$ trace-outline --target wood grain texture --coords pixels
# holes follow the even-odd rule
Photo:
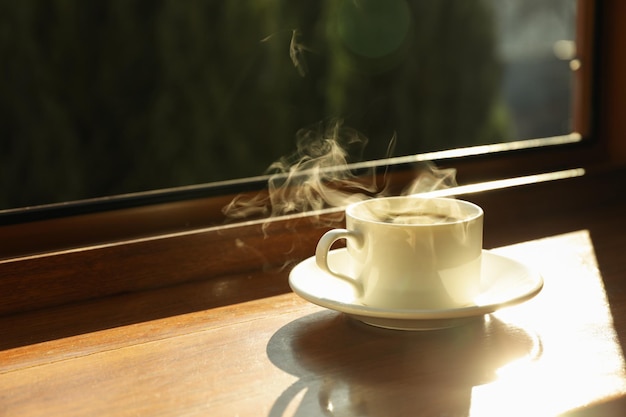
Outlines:
[[[195,230],[191,232],[123,242],[113,244],[5,261],[0,261],[0,292],[6,295],[4,301],[0,307],[0,315],[24,311],[117,294],[146,290],[229,275],[276,268],[303,258],[323,231],[312,228],[309,219],[295,219],[275,222],[264,231],[261,224],[232,228],[224,227]]]
[[[339,226],[343,224],[335,214],[314,218],[307,216],[297,216],[267,223],[254,223],[229,227],[216,227],[23,258],[0,261],[0,293],[5,295],[0,308],[0,316],[131,292],[144,291],[192,282],[216,279],[228,275],[239,275],[259,271],[285,268],[311,255],[318,239],[331,226]],[[518,232],[529,238],[540,236],[546,228],[555,232],[565,231],[563,222],[571,217],[583,216],[590,210],[610,208],[625,198],[618,191],[626,179],[626,168],[591,171],[584,177],[459,196],[481,205],[485,211],[485,247],[492,247],[514,242]],[[526,227],[534,223],[542,227]],[[504,229],[508,230],[507,235],[499,231]]]
[[[583,415],[621,416],[626,390],[626,377],[622,347],[626,326],[623,305],[614,305],[613,294],[623,289],[624,241],[589,232],[590,220],[577,231],[499,248],[495,252],[523,261],[542,272],[546,287],[535,299],[462,327],[434,332],[405,332],[373,328],[341,314],[309,304],[290,293],[265,297],[46,341],[0,351],[0,415],[25,417],[44,416],[178,416],[182,415],[247,416],[276,416],[325,415],[332,409],[334,415],[401,416],[464,415],[473,416]],[[85,312],[102,309],[111,312],[111,305],[95,303],[81,308]],[[604,249],[604,261],[598,262],[599,244],[615,248],[613,252]],[[67,311],[51,310],[51,317],[62,320]],[[94,312],[86,314],[86,322],[97,317]],[[190,290],[178,295],[193,298]]]
[[[317,240],[327,229],[342,224],[334,218],[320,224],[305,218],[274,221],[265,231],[260,224],[224,226],[220,210],[233,196],[210,198],[109,212],[0,228],[0,292],[4,297],[0,307],[0,316],[125,294],[214,279],[229,275],[237,276],[255,271],[275,269],[290,265],[310,255]],[[597,1],[599,37],[596,43],[600,56],[594,74],[594,138],[589,143],[571,147],[554,147],[501,154],[491,157],[472,157],[451,161],[441,161],[443,167],[459,168],[459,182],[463,184],[555,169],[586,168],[589,174],[583,179],[462,196],[483,206],[487,212],[485,246],[492,247],[514,242],[517,236],[539,237],[542,230],[566,231],[567,226],[562,218],[584,216],[585,211],[612,205],[623,199],[624,169],[626,158],[624,134],[624,70],[626,66],[626,48],[622,48],[626,26],[619,23],[625,3],[618,0]],[[414,171],[402,170],[390,173],[391,184],[398,190],[414,179]],[[583,8],[593,8],[588,0],[583,0]],[[526,227],[519,224],[536,224],[538,227]],[[509,233],[498,233],[505,228]]]
[[[626,409],[626,382],[624,352],[626,345],[626,230],[623,220],[626,210],[623,127],[625,51],[621,19],[626,2],[607,0],[600,7],[604,58],[599,62],[598,133],[609,140],[574,150],[572,158],[552,161],[560,154],[547,149],[534,169],[586,167],[584,177],[462,196],[485,207],[485,246],[534,266],[543,274],[547,285],[536,299],[461,328],[429,333],[408,333],[373,328],[307,303],[289,292],[287,278],[291,265],[311,255],[321,233],[341,223],[332,217],[319,224],[299,217],[276,222],[265,230],[258,223],[228,228],[210,226],[214,219],[188,224],[177,210],[160,212],[142,222],[142,210],[129,217],[138,221],[131,235],[120,232],[118,221],[100,223],[111,228],[108,244],[0,261],[0,417],[70,416],[307,416],[311,415],[424,416],[623,416]],[[514,174],[530,160],[521,153],[497,160],[480,162],[480,168],[461,182],[488,179],[491,172]],[[617,165],[604,168],[586,164],[591,153],[605,163],[607,154]],[[164,220],[166,235],[151,235],[152,223]],[[82,233],[69,237],[68,246],[84,244]],[[191,218],[203,219],[203,202],[195,207]],[[9,247],[16,236],[3,234],[2,246]],[[35,224],[26,237],[34,240],[41,234]],[[398,185],[410,179],[397,172]],[[72,225],[59,223],[56,234]],[[42,240],[41,250],[52,247]],[[80,227],[92,225],[88,218]]]

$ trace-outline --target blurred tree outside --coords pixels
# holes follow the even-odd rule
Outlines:
[[[367,145],[353,159],[384,159],[391,136],[398,137],[393,156],[517,139],[513,134],[511,119],[502,91],[503,64],[498,51],[496,16],[490,1],[480,0],[244,0],[110,0],[103,2],[76,0],[0,0],[0,210],[261,175],[271,163],[294,150],[296,138],[309,128],[314,130],[337,119],[369,139]]]

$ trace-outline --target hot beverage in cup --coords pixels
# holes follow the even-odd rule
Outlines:
[[[372,218],[385,223],[396,224],[425,224],[423,225],[446,223],[458,221],[460,218],[449,215],[441,214],[437,214],[415,211],[414,212],[406,211],[404,212],[391,212],[387,213],[373,214]]]
[[[316,251],[316,263],[322,270],[353,285],[360,302],[368,306],[389,309],[447,309],[473,305],[475,297],[479,294],[482,251],[483,213],[481,208],[469,202],[446,198],[425,198],[408,196],[373,199],[353,204],[346,209],[346,229],[334,229],[326,233],[318,243]],[[328,252],[334,242],[341,239],[346,239],[351,273],[346,275],[335,272],[328,262]]]

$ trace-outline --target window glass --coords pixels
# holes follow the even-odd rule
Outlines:
[[[319,136],[339,132],[349,163],[454,148],[568,134],[572,129],[572,71],[575,67],[576,0],[214,0],[4,1],[0,5],[0,210],[241,178],[262,174],[271,164]]]

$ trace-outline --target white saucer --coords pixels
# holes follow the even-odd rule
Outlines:
[[[543,279],[539,274],[518,261],[483,250],[481,292],[473,306],[449,309],[429,310],[384,309],[367,306],[357,300],[352,286],[319,269],[316,264],[315,257],[308,258],[294,267],[290,274],[289,283],[293,291],[306,300],[317,305],[344,313],[372,326],[403,330],[428,330],[452,327],[493,312],[501,308],[521,303],[530,299],[540,292],[543,286]],[[329,262],[334,270],[345,273],[349,262],[347,250],[344,248],[331,251],[329,255]]]

